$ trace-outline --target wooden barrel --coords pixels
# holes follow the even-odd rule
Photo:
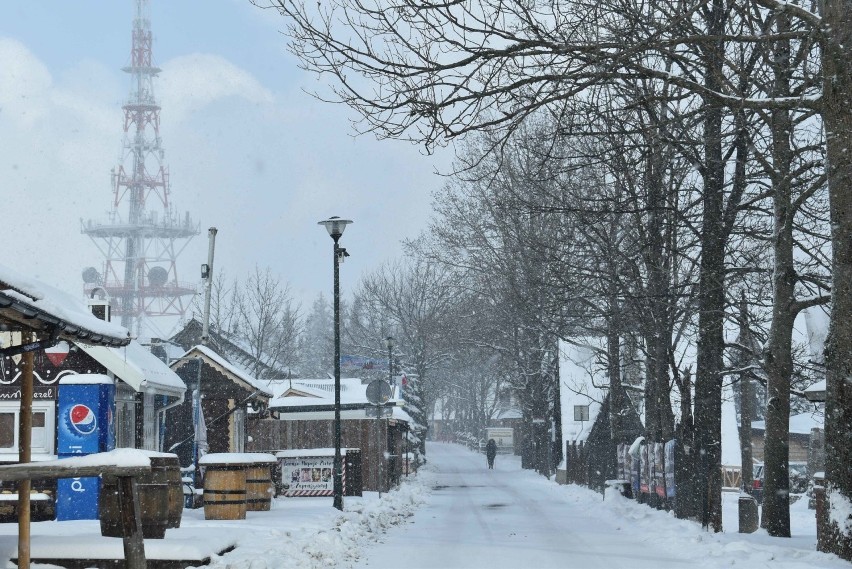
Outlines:
[[[247,465],[246,474],[246,509],[249,511],[269,511],[271,507],[271,500],[274,490],[271,473],[272,469],[272,464],[266,463],[256,463]]]
[[[180,470],[179,460],[177,455],[167,455],[163,456],[150,456],[152,470],[159,470],[163,471],[163,476],[168,487],[168,505],[167,528],[178,528],[180,525],[184,503],[183,488]]]
[[[204,502],[205,520],[231,520],[246,519],[246,464],[238,463],[231,464],[207,464],[204,479]]]
[[[138,495],[143,537],[147,539],[163,539],[167,528],[169,505],[168,485],[166,481],[166,471],[162,468],[154,470],[153,465],[151,473],[137,478],[137,489]],[[102,536],[111,537],[122,537],[122,525],[119,506],[118,489],[117,479],[103,478],[99,500],[99,517]]]

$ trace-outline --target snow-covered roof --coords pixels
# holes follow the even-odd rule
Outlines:
[[[82,350],[131,387],[136,391],[177,397],[185,392],[186,386],[179,376],[164,363],[136,341],[131,341],[126,347],[88,346],[81,343],[77,344]]]
[[[563,441],[578,442],[585,441],[596,419],[605,395],[605,390],[598,386],[607,384],[605,373],[596,363],[596,353],[603,349],[603,338],[597,337],[574,338],[571,343],[559,340],[559,382]],[[574,406],[588,406],[588,421],[574,421]]]
[[[12,311],[22,315],[27,319],[34,319],[59,328],[61,337],[71,340],[79,340],[85,342],[118,346],[126,344],[129,340],[129,332],[119,325],[101,320],[94,316],[82,300],[35,279],[30,278],[7,266],[0,264],[0,310]]]
[[[501,408],[496,411],[494,419],[499,420],[522,419],[523,415],[519,409],[511,408]]]
[[[282,409],[294,407],[309,407],[334,404],[334,379],[295,379],[291,380],[269,382],[275,385],[272,389],[276,392],[276,396],[270,403],[270,408],[277,408]],[[367,386],[358,378],[341,378],[341,404],[358,405],[368,405],[369,401],[366,394]],[[390,398],[389,403],[403,403],[399,398]]]
[[[826,380],[823,380],[816,383],[805,389],[804,394],[808,400],[818,402],[825,401],[826,397],[826,391],[827,387]]]
[[[335,448],[309,448],[307,449],[290,449],[279,451],[275,453],[275,458],[289,458],[312,457],[319,457],[334,456],[335,452]],[[356,451],[361,449],[358,448],[340,448],[341,454],[345,454],[346,452],[351,450]]]
[[[789,431],[791,434],[810,435],[812,428],[824,428],[824,416],[820,413],[807,412],[791,416],[789,422]],[[766,426],[765,421],[761,420],[752,422],[752,428],[755,430],[761,430],[765,431]]]
[[[175,370],[181,367],[192,358],[192,354],[199,354],[211,364],[217,367],[222,371],[227,373],[234,379],[244,384],[247,389],[255,390],[268,397],[273,397],[272,391],[266,386],[264,381],[258,380],[250,375],[247,371],[227,361],[221,356],[206,346],[197,345],[184,353],[181,357],[172,364]]]
[[[334,412],[331,408],[327,410],[303,411],[289,411],[283,408],[278,415],[279,420],[289,421],[300,420],[298,421],[311,420],[334,420]],[[350,420],[375,419],[375,417],[368,417],[366,408],[359,409],[345,409],[341,410],[341,420]],[[383,419],[393,419],[406,422],[414,425],[414,421],[408,413],[404,411],[402,407],[396,406],[390,407],[392,413],[390,417],[383,417]]]

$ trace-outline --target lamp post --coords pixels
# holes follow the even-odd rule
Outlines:
[[[388,349],[388,353],[389,377],[389,384],[392,388],[394,386],[393,375],[393,369],[392,352],[394,345],[394,341],[393,337],[389,336],[386,339],[386,345]]]
[[[344,248],[340,248],[338,243],[347,224],[352,224],[352,220],[345,220],[335,216],[317,223],[326,228],[334,242],[333,249],[334,279],[334,363],[335,397],[334,442],[335,446],[333,482],[334,508],[343,511],[343,489],[342,476],[340,398],[340,330],[339,307],[339,266],[348,254]]]

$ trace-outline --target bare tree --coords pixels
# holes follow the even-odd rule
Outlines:
[[[263,378],[265,368],[279,368],[293,366],[297,360],[298,339],[301,329],[300,307],[292,300],[288,284],[275,277],[268,268],[262,271],[256,266],[254,272],[249,275],[244,283],[235,287],[239,292],[237,296],[237,312],[234,322],[233,335],[241,339],[245,348],[253,358],[254,364],[249,371],[256,377]]]

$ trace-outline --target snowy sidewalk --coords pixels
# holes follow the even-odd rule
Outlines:
[[[736,494],[725,495],[727,534],[709,534],[692,522],[675,519],[670,513],[655,510],[617,496],[604,502],[599,494],[578,486],[560,486],[532,472],[521,470],[517,456],[498,456],[494,470],[487,470],[484,456],[455,445],[431,443],[426,451],[432,468],[436,471],[436,487],[425,505],[417,511],[406,526],[390,529],[382,544],[363,550],[357,569],[506,568],[606,568],[729,567],[787,569],[850,567],[845,561],[814,551],[815,535],[802,535],[789,539],[770,538],[764,531],[749,535],[736,534]],[[795,521],[805,527],[814,514],[801,503],[794,504]]]

